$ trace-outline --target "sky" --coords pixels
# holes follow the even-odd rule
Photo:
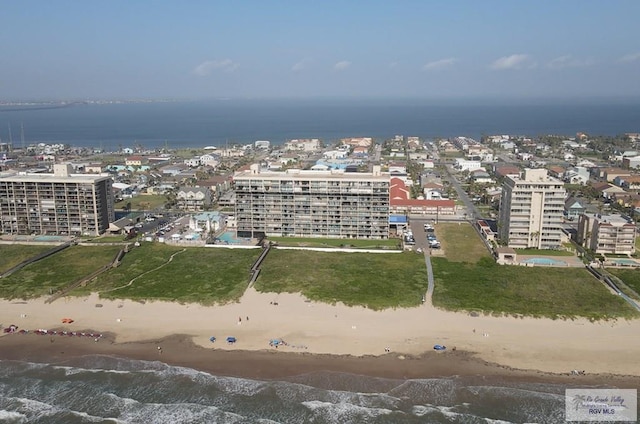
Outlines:
[[[44,1],[23,0],[2,2],[0,13],[0,100],[276,98],[455,98],[533,98],[640,97],[640,2],[636,0],[446,1],[412,0],[235,1]]]

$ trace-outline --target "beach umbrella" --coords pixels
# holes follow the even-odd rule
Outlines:
[[[446,350],[446,347],[442,345],[437,344],[435,345],[434,346],[434,350],[441,351]]]
[[[216,341],[216,337],[214,336],[212,336],[209,338],[210,342],[214,342]]]
[[[234,343],[238,340],[234,337],[232,336],[228,336],[230,337],[227,337],[226,341],[229,343]]]

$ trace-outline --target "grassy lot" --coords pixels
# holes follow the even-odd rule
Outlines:
[[[626,285],[640,295],[640,269],[612,268],[607,268],[607,271],[622,281]],[[623,290],[629,296],[637,299],[637,297],[628,292]],[[622,286],[621,289],[625,289]]]
[[[541,256],[575,256],[575,253],[573,252],[563,250],[537,249],[529,248],[527,249],[515,249],[518,255]]]
[[[440,223],[435,226],[436,235],[442,246],[449,261],[454,262],[467,262],[474,263],[483,258],[490,258],[491,256],[476,231],[467,223],[458,224],[454,223]]]
[[[613,295],[584,269],[552,268],[541,269],[534,267],[504,266],[496,265],[491,259],[484,259],[475,264],[451,262],[443,258],[432,258],[435,282],[435,289],[433,300],[435,306],[451,310],[466,311],[476,311],[512,315],[524,315],[538,317],[562,318],[585,317],[593,320],[638,317],[637,313],[619,297]]]
[[[207,304],[222,303],[238,300],[248,285],[250,268],[260,254],[259,250],[204,248],[197,247],[183,248],[154,243],[143,243],[139,247],[134,249],[125,256],[120,266],[101,275],[89,285],[72,293],[76,295],[82,295],[94,291],[99,291],[102,298],[124,298],[136,300],[160,300]],[[125,285],[138,276],[130,286],[114,290]],[[171,262],[167,262],[172,254],[176,254]]]
[[[120,246],[72,246],[42,260],[29,265],[17,272],[6,278],[0,279],[0,298],[20,298],[24,299],[48,295],[50,289],[57,290],[87,275],[110,262],[115,256],[119,250]]]
[[[132,211],[141,210],[149,210],[164,206],[168,199],[163,195],[140,195],[135,197],[127,199],[123,199],[123,201],[116,203],[115,206],[118,209],[122,209],[130,202]]]
[[[398,239],[376,240],[352,239],[311,238],[285,237],[269,237],[268,240],[275,242],[281,246],[308,247],[335,248],[344,247],[366,249],[400,249],[400,242]]]
[[[119,234],[121,235],[113,235],[103,236],[92,238],[91,239],[83,240],[84,242],[93,243],[124,243],[125,241],[125,235]]]
[[[256,283],[256,289],[263,292],[298,292],[312,300],[330,303],[342,302],[348,305],[360,305],[379,310],[387,308],[416,306],[420,304],[428,286],[424,256],[413,253],[374,254],[356,253],[293,251],[272,249],[263,264],[261,273]]]
[[[13,267],[24,261],[48,250],[50,250],[55,246],[35,245],[23,245],[15,244],[13,245],[0,245],[0,273],[6,272]]]

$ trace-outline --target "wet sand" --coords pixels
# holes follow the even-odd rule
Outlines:
[[[472,353],[463,351],[427,352],[420,355],[404,355],[392,352],[381,356],[366,356],[334,355],[286,352],[275,349],[258,351],[230,350],[217,349],[213,342],[210,349],[194,344],[188,335],[176,335],[164,338],[137,342],[116,343],[112,334],[106,334],[97,342],[88,337],[75,337],[28,334],[13,334],[0,337],[0,360],[18,360],[56,364],[87,355],[103,355],[140,360],[159,361],[170,365],[187,367],[216,375],[260,379],[286,379],[295,376],[323,371],[329,371],[395,379],[441,378],[455,376],[477,377],[484,380],[540,382],[586,386],[603,386],[625,388],[640,388],[640,377],[606,374],[569,375],[527,370],[519,370],[477,359]]]

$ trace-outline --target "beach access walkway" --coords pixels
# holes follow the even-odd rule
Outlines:
[[[429,249],[424,249],[424,254],[427,271],[428,282],[428,286],[426,294],[424,298],[424,303],[430,306],[432,305],[432,297],[434,289],[434,281],[432,265],[430,258]]]

